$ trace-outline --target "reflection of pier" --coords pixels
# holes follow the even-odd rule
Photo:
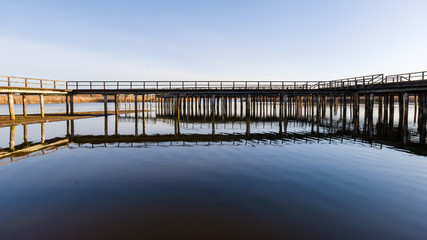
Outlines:
[[[0,149],[0,158],[10,158],[11,162],[39,153],[43,154],[54,151],[59,148],[68,146],[75,147],[135,147],[158,146],[218,145],[229,143],[236,145],[247,144],[251,145],[262,144],[284,144],[294,142],[306,143],[311,142],[330,142],[338,143],[342,141],[349,141],[362,142],[381,147],[384,145],[427,156],[427,148],[425,148],[425,130],[419,134],[420,139],[418,143],[409,141],[398,127],[389,126],[381,120],[374,124],[372,119],[365,117],[363,123],[358,123],[351,119],[344,120],[342,115],[336,114],[340,117],[334,120],[331,114],[321,115],[293,115],[285,118],[275,117],[256,117],[242,119],[240,116],[205,120],[204,116],[194,116],[187,118],[182,118],[165,116],[157,118],[137,118],[130,116],[115,116],[115,134],[108,135],[108,118],[104,118],[104,135],[83,135],[75,134],[75,127],[74,120],[67,121],[67,128],[64,132],[65,137],[45,140],[45,123],[40,124],[41,137],[40,142],[34,143],[27,142],[27,127],[23,125],[24,135],[24,143],[15,146],[15,126],[10,127],[10,135],[9,148]],[[145,131],[145,124],[154,124],[160,121],[174,126],[174,133],[147,135]],[[135,134],[129,135],[119,135],[119,121],[128,121],[135,122]],[[184,129],[186,125],[193,123],[208,131],[203,134],[182,134],[179,128]],[[220,133],[218,127],[222,124],[230,124],[232,130],[238,130],[231,133]],[[357,127],[361,127],[360,131],[356,131]],[[142,124],[142,130],[137,127]],[[425,120],[418,123],[425,124]],[[301,129],[295,131],[296,127]]]
[[[300,142],[302,143],[317,142],[339,143],[345,140],[363,143],[362,142],[381,147],[385,145],[427,156],[427,149],[420,145],[415,143],[404,145],[395,139],[382,136],[374,136],[372,139],[369,134],[359,134],[356,138],[352,131],[340,132],[332,133],[315,132],[293,133],[253,133],[249,135],[244,134],[218,134],[214,135],[208,134],[186,134],[142,135],[113,135],[109,136],[101,135],[83,135],[72,137],[69,141],[79,144],[80,147],[87,147],[92,148],[96,146],[113,147],[134,147],[157,146],[163,143],[161,146],[165,146],[208,145],[216,143],[223,143],[227,142],[235,144],[263,144],[267,143],[272,144],[282,144]]]

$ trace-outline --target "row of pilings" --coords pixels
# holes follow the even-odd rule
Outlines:
[[[365,93],[355,92],[343,94],[303,94],[299,95],[291,94],[208,94],[199,95],[193,94],[177,94],[173,95],[161,94],[150,94],[114,95],[115,114],[118,115],[121,107],[129,105],[133,102],[135,114],[139,112],[151,111],[154,109],[146,109],[148,102],[156,104],[155,111],[157,115],[186,117],[197,116],[224,118],[233,116],[243,118],[269,117],[283,119],[290,117],[312,116],[321,116],[325,118],[327,107],[331,108],[330,113],[340,105],[342,109],[340,114],[343,121],[347,120],[347,113],[351,116],[353,122],[358,130],[359,116],[362,112],[368,123],[374,116],[383,124],[393,128],[397,119],[397,130],[407,134],[409,119],[409,101],[413,102],[415,108],[413,121],[418,123],[418,130],[421,135],[425,135],[426,101],[426,92],[378,93]],[[66,95],[66,113],[71,115],[75,113],[73,95]],[[12,94],[8,94],[9,108],[11,120],[15,119],[14,103]],[[44,106],[43,95],[40,95],[40,115],[44,117]],[[108,116],[108,97],[104,94],[104,113]],[[23,117],[27,116],[26,105],[26,95],[22,95],[23,99]],[[398,107],[397,114],[395,108],[396,104]],[[349,112],[347,106],[351,107]]]

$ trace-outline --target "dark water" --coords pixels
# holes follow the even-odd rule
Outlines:
[[[288,117],[285,121],[274,116],[256,117],[249,120],[235,116],[211,118],[201,115],[176,117],[147,112],[144,118],[131,115],[114,116],[30,125],[26,126],[27,141],[24,141],[24,126],[0,128],[0,145],[3,154],[39,144],[47,148],[11,155],[0,160],[0,239],[318,239],[425,239],[427,235],[427,167],[426,146],[419,143],[419,123],[411,118],[408,128],[409,141],[405,141],[395,122],[393,127],[383,125],[376,114],[371,122],[365,124],[362,111],[357,131],[349,113],[345,125],[339,108],[330,113],[328,107],[324,117],[313,119],[306,115]],[[414,115],[414,106],[410,105],[409,116]]]

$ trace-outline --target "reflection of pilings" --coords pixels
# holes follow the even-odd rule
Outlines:
[[[108,116],[105,116],[104,119],[104,135],[107,136],[108,136]]]
[[[74,127],[74,120],[71,120],[71,137],[74,137],[74,132],[75,128]]]
[[[24,143],[27,143],[28,140],[27,135],[27,126],[25,123],[23,126],[23,133],[24,139]]]
[[[43,121],[41,124],[41,143],[44,143],[45,141],[45,124]]]
[[[119,117],[117,113],[115,116],[115,135],[118,135],[118,119]]]
[[[10,126],[10,136],[9,147],[10,151],[15,151],[15,126]]]

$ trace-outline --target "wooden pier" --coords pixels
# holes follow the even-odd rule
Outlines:
[[[66,95],[66,115],[75,115],[74,96],[80,94],[104,94],[104,115],[109,115],[107,96],[114,96],[114,114],[118,115],[121,96],[125,96],[125,102],[133,100],[134,104],[135,117],[140,110],[145,111],[146,101],[154,102],[159,105],[160,114],[181,117],[202,113],[206,116],[218,116],[218,112],[223,116],[227,116],[232,112],[240,112],[242,117],[246,118],[279,109],[278,115],[282,118],[287,116],[289,112],[300,111],[311,106],[312,111],[323,111],[327,103],[341,102],[353,104],[353,114],[357,116],[359,112],[360,103],[364,101],[365,110],[372,116],[375,102],[380,105],[381,113],[391,117],[391,106],[395,104],[396,98],[399,105],[399,114],[403,116],[398,125],[403,129],[407,127],[408,117],[407,110],[410,99],[415,99],[420,108],[419,114],[426,116],[427,71],[384,76],[384,74],[378,74],[327,81],[68,81],[52,80],[6,76],[0,76],[0,94],[7,94],[9,102],[9,115],[11,120],[15,119],[13,95],[18,94],[23,96],[23,117],[27,116],[26,107],[26,95],[40,95],[40,117],[45,118],[44,110],[43,95]],[[265,108],[266,105],[270,105],[272,109]]]

